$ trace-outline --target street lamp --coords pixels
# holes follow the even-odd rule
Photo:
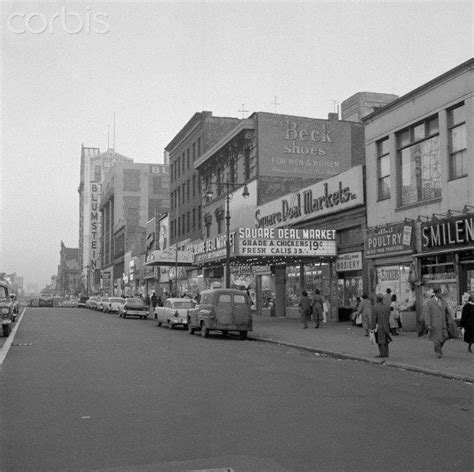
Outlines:
[[[226,191],[226,212],[225,216],[226,224],[226,267],[225,284],[226,288],[230,288],[231,283],[230,262],[230,218],[231,220],[229,205],[230,200],[232,197],[231,191],[237,189],[243,185],[244,187],[242,195],[245,199],[249,197],[249,192],[247,184],[235,183],[227,181],[228,182],[209,182],[206,191],[206,196],[209,200],[213,197],[213,193],[209,186],[214,185],[218,188],[224,188]]]

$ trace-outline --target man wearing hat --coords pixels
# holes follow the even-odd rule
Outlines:
[[[442,352],[442,348],[445,342],[448,338],[448,334],[447,317],[450,317],[449,310],[445,302],[441,296],[441,288],[438,286],[433,286],[433,295],[426,304],[424,308],[425,323],[429,339],[434,343],[434,351],[437,358],[441,358],[443,354]]]
[[[381,292],[376,295],[376,302],[373,309],[373,316],[372,327],[375,331],[376,340],[379,350],[379,355],[375,357],[384,358],[389,357],[389,348],[388,344],[392,341],[390,334],[389,320],[390,316],[390,307],[384,303],[384,296]]]

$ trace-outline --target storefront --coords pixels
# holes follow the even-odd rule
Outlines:
[[[421,242],[421,251],[418,255],[422,284],[422,294],[436,285],[440,286],[444,297],[453,315],[459,310],[463,299],[469,293],[474,291],[474,214],[467,214],[462,216],[437,220],[421,224],[420,232]]]
[[[324,267],[336,258],[336,232],[332,229],[254,228],[238,228],[231,236],[229,264],[232,286],[249,291],[254,300],[257,314],[284,315],[293,308],[293,315],[298,317],[298,305],[301,292],[304,289],[311,292],[317,288],[327,287],[327,296],[330,297],[330,281],[329,272],[324,275]],[[227,263],[225,239],[219,238],[212,238],[195,246],[194,265],[202,267],[206,286],[211,286],[216,283],[224,285]]]
[[[415,268],[413,262],[413,257],[415,246],[415,236],[414,225],[412,221],[407,220],[402,222],[367,228],[365,242],[365,255],[368,274],[372,281],[372,286],[369,295],[374,296],[376,292],[385,294],[388,288],[395,297],[400,306],[406,330],[415,329],[416,323],[415,307],[416,297],[413,275]]]

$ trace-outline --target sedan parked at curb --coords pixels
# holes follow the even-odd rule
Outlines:
[[[122,304],[123,304],[125,300],[124,298],[116,297],[109,297],[106,303],[104,303],[104,307],[103,311],[107,313],[113,313],[111,312],[119,313],[120,308]]]
[[[171,329],[172,329],[178,326],[187,327],[187,320],[188,310],[195,307],[195,303],[193,300],[184,298],[167,298],[162,307],[155,307],[155,316],[159,327],[162,323],[167,325]]]
[[[97,304],[99,300],[99,297],[95,296],[91,296],[86,302],[86,307],[93,310],[97,309]]]
[[[125,318],[128,316],[132,316],[144,319],[148,317],[149,308],[145,304],[143,300],[139,298],[126,298],[123,303],[120,307],[119,312],[119,316]]]

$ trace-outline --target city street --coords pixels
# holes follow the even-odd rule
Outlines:
[[[225,338],[213,333],[205,340],[198,334],[191,336],[185,330],[157,327],[153,320],[123,319],[116,315],[75,308],[27,308],[8,354],[0,368],[0,471],[5,472],[105,471],[176,472],[204,470],[222,470],[261,472],[308,471],[472,471],[473,417],[472,384],[349,360],[335,359],[288,347],[230,336]]]

